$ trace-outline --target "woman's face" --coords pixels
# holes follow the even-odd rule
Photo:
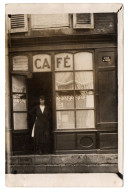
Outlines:
[[[44,105],[45,101],[44,99],[40,99],[40,105]]]

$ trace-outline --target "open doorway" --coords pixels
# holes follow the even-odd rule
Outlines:
[[[49,145],[48,146],[47,153],[52,153],[53,151],[53,144],[52,121],[52,73],[46,72],[44,73],[33,73],[32,78],[28,79],[28,110],[32,110],[34,107],[39,105],[39,98],[40,96],[44,96],[45,98],[45,104],[47,107],[49,111],[50,115],[49,119],[50,131]],[[28,118],[28,123],[30,134],[30,151],[33,152],[34,152],[34,139],[31,137],[33,126],[35,122],[35,117],[29,115]]]

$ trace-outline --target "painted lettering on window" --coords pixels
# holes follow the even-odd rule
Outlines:
[[[51,70],[51,56],[47,54],[37,54],[39,55],[34,55],[33,58],[33,72],[50,72]]]
[[[69,53],[58,53],[60,54],[56,54],[55,57],[55,71],[69,70],[73,70],[73,55]]]

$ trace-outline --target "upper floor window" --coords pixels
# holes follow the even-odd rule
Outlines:
[[[35,14],[31,15],[31,28],[34,30],[36,30],[48,28],[54,28],[65,27],[69,27],[69,15],[67,14],[41,14],[43,15],[39,14]]]

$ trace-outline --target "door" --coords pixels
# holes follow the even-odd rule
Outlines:
[[[35,106],[39,105],[39,98],[40,96],[44,96],[45,98],[45,104],[47,107],[49,111],[49,115],[50,133],[51,134],[49,142],[49,150],[48,148],[49,153],[52,153],[53,149],[53,145],[52,130],[52,73],[50,72],[41,72],[36,73],[33,73],[32,78],[30,78],[27,80],[28,90],[28,110],[31,111]],[[35,121],[35,117],[37,116],[28,115],[28,125],[30,134],[30,150],[31,152],[34,151],[34,139],[31,135],[32,135],[32,131]]]

